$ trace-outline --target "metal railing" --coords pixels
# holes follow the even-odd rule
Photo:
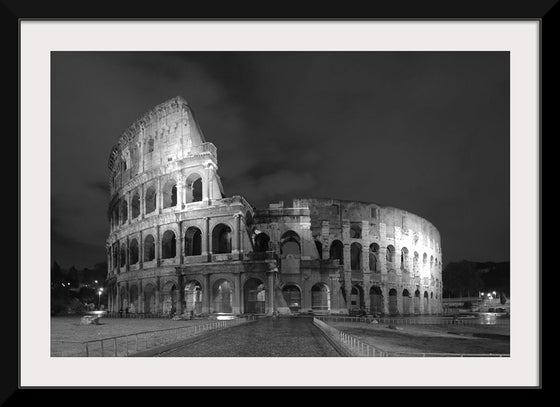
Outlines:
[[[359,357],[509,357],[509,354],[488,354],[444,353],[418,352],[409,352],[387,351],[375,346],[371,345],[360,340],[356,337],[339,330],[327,324],[320,318],[314,317],[313,320],[314,325],[342,345],[350,356]]]
[[[438,317],[425,317],[421,319],[417,318],[403,318],[375,317],[371,316],[365,317],[328,316],[327,316],[319,318],[325,320],[335,322],[356,322],[371,323],[375,320],[378,324],[399,325],[493,325],[506,326],[510,324],[509,319],[500,319],[498,318],[492,321],[485,320],[485,317],[464,318]]]
[[[219,330],[256,320],[251,315],[243,318],[210,322],[186,327],[147,331],[118,336],[110,337],[82,342],[58,341],[53,342],[51,348],[51,356],[57,356],[103,357],[119,357],[132,355],[139,352],[170,344],[211,331]],[[70,351],[66,345],[66,350],[56,351],[57,343],[60,344],[64,343],[74,345]]]

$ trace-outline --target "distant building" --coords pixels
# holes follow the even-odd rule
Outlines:
[[[107,242],[109,311],[127,310],[147,314],[167,314],[171,312],[202,314],[222,313],[241,314],[247,313],[270,314],[274,311],[285,314],[304,312],[346,314],[359,310],[379,314],[425,314],[441,312],[441,278],[442,254],[439,232],[430,222],[406,211],[377,204],[330,199],[295,199],[287,205],[282,202],[270,204],[267,209],[256,210],[241,196],[226,197],[218,172],[217,148],[211,143],[207,142],[185,98],[177,97],[159,105],[139,118],[126,130],[112,150],[109,161],[111,198],[109,208],[110,233]]]

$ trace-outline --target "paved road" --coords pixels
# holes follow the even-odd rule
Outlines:
[[[262,318],[256,322],[230,328],[220,332],[206,339],[165,352],[157,356],[168,357],[341,357],[328,342],[321,333],[313,324],[311,318],[280,318],[276,320],[269,318]]]

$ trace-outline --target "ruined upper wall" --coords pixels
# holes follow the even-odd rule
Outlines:
[[[207,143],[190,107],[185,99],[179,96],[158,105],[141,116],[122,134],[117,143],[113,146],[109,159],[108,166],[111,172],[110,179],[111,192],[114,192],[114,188],[122,185],[137,175],[158,167],[183,158],[203,154],[210,156],[217,163],[216,148],[212,143]]]

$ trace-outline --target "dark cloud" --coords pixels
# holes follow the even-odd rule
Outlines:
[[[219,172],[227,195],[242,195],[257,207],[293,197],[329,197],[367,201],[403,208],[431,220],[441,232],[445,263],[465,258],[476,261],[509,260],[509,54],[501,52],[274,52],[97,53],[67,52],[52,55],[52,201],[53,226],[66,240],[57,237],[52,253],[62,265],[71,263],[87,266],[104,260],[104,242],[107,236],[107,159],[112,146],[135,119],[155,105],[179,94],[187,98],[207,139],[218,147]]]

